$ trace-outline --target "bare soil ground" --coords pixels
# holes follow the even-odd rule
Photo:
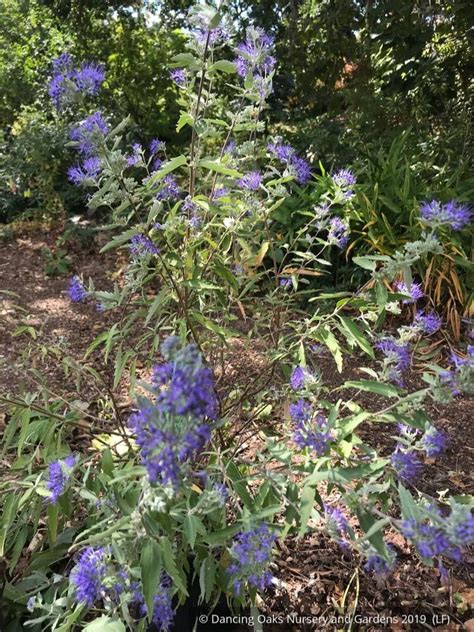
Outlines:
[[[400,536],[392,533],[392,543],[398,554],[399,563],[393,576],[386,582],[378,582],[359,567],[359,560],[350,557],[324,535],[316,533],[281,545],[275,573],[281,585],[268,593],[259,610],[267,617],[262,629],[274,632],[303,632],[315,630],[427,630],[474,630],[474,555],[467,556],[465,564],[448,564],[449,584],[442,584],[437,570],[428,568],[420,562]],[[26,333],[14,338],[13,331],[21,324],[31,324],[38,332],[37,342],[41,345],[62,343],[75,358],[80,359],[93,338],[113,322],[113,316],[96,311],[91,305],[71,304],[66,294],[67,276],[47,277],[44,271],[44,247],[54,248],[57,235],[37,227],[17,234],[14,241],[0,244],[0,289],[13,294],[0,294],[0,395],[36,388],[35,378],[25,371]],[[472,431],[473,399],[460,398],[447,406],[431,404],[428,411],[437,427],[443,429],[449,437],[449,449],[443,457],[435,462],[427,462],[417,489],[431,493],[441,490],[454,494],[473,493],[474,435]],[[121,262],[113,254],[101,255],[96,244],[77,249],[73,243],[67,246],[72,262],[70,273],[93,277],[103,289],[110,289]],[[236,344],[225,362],[233,380],[252,381],[249,366],[258,374],[261,368],[258,356],[251,348]],[[345,363],[342,375],[336,372],[332,358],[323,354],[318,361],[326,383],[335,387],[349,379],[359,379],[364,376],[357,373],[362,359],[354,356]],[[380,424],[361,428],[362,437],[382,454],[388,454],[393,449],[392,426]],[[58,396],[67,398],[69,391],[59,362],[41,366],[42,376]],[[249,630],[247,625],[237,626],[222,622],[202,624],[199,630]],[[368,409],[382,407],[376,396],[365,394],[357,400]],[[410,391],[421,387],[421,378],[415,366],[409,378]],[[360,618],[350,625],[344,618],[355,608]],[[249,439],[249,451],[259,446]],[[97,353],[91,359],[99,364],[101,358]],[[0,433],[3,418],[0,402]]]

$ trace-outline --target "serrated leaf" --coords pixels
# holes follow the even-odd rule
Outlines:
[[[157,542],[148,538],[143,544],[140,557],[140,566],[144,600],[147,608],[148,620],[151,621],[152,619],[154,604],[154,598],[157,592],[159,584],[161,571],[161,549]]]
[[[364,352],[372,358],[374,358],[374,352],[372,347],[359,328],[352,320],[344,316],[340,315],[339,317],[342,325],[346,333],[346,337],[350,340],[354,341]]]

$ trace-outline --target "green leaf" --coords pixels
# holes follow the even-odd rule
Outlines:
[[[370,380],[358,380],[354,381],[347,381],[339,388],[350,388],[370,392],[377,394],[383,395],[387,397],[398,397],[399,393],[398,389],[392,385],[378,382]]]
[[[188,593],[185,582],[185,578],[179,571],[175,561],[175,553],[172,545],[169,539],[165,536],[160,538],[163,555],[163,565],[167,573],[173,580],[175,584],[181,591],[184,595],[188,595]]]
[[[211,320],[205,317],[201,314],[197,312],[191,312],[191,316],[201,325],[207,329],[220,336],[225,340],[230,337],[234,337],[240,335],[236,331],[228,329],[218,325]]]
[[[372,358],[375,358],[373,349],[357,325],[350,319],[344,316],[340,315],[339,317],[343,327],[346,331],[346,335],[349,341],[353,341],[368,355]]]
[[[161,548],[155,540],[147,539],[143,544],[140,557],[141,579],[142,581],[143,593],[148,615],[148,620],[151,621],[153,613],[154,603],[154,598],[157,592],[159,584],[161,571]]]
[[[226,60],[219,60],[214,63],[210,65],[208,69],[210,73],[214,71],[220,71],[228,74],[232,74],[236,73],[236,64],[230,61]]]
[[[301,496],[300,509],[300,529],[299,527],[298,537],[302,537],[306,532],[309,519],[314,506],[315,497],[316,493],[316,488],[310,485],[306,485],[303,489]]]
[[[342,366],[343,360],[341,351],[340,346],[337,340],[334,335],[328,327],[326,327],[318,332],[319,336],[326,345],[330,351],[334,358],[339,373],[343,372],[342,371]]]
[[[216,564],[214,559],[211,555],[203,560],[200,570],[199,579],[201,594],[201,601],[209,602],[214,588],[216,569]]]
[[[179,132],[186,125],[188,125],[193,126],[194,122],[194,118],[189,114],[185,112],[183,113],[182,113],[179,119],[176,127],[176,131]]]
[[[400,482],[398,486],[398,491],[400,500],[400,504],[404,518],[409,519],[413,519],[417,520],[420,515],[420,511],[411,494]]]
[[[156,182],[162,179],[169,173],[173,171],[186,164],[187,161],[185,155],[181,155],[174,158],[167,162],[147,180],[146,187],[148,189],[152,189]]]
[[[224,544],[238,532],[242,528],[238,523],[220,530],[209,533],[205,536],[204,540],[211,545],[220,546]]]
[[[191,548],[194,549],[197,533],[206,534],[206,529],[204,525],[200,519],[196,516],[192,514],[188,514],[185,518],[183,525],[185,535]]]
[[[325,481],[329,481],[345,485],[351,481],[357,479],[372,475],[377,473],[384,469],[389,462],[387,459],[383,459],[374,462],[346,468],[339,467],[323,470],[316,471],[309,475],[306,481],[306,485],[313,485],[318,482]]]
[[[195,68],[199,67],[199,60],[190,53],[180,53],[172,56],[172,62],[169,67],[188,67]]]
[[[125,625],[120,620],[106,616],[107,615],[103,615],[98,619],[94,620],[83,628],[83,632],[126,632]]]
[[[248,491],[247,486],[245,482],[245,477],[241,473],[237,465],[232,461],[227,461],[225,465],[226,473],[229,477],[232,482],[234,490],[236,491],[239,497],[249,509],[253,509],[254,502],[252,497]]]
[[[199,162],[199,166],[209,170],[214,171],[223,175],[226,175],[237,178],[242,176],[242,174],[236,170],[227,167],[219,162],[215,162],[207,160],[202,160]]]
[[[47,509],[47,520],[48,536],[51,547],[56,543],[57,535],[59,508],[59,504],[53,504],[49,503]]]

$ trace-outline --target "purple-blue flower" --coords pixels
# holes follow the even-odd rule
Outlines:
[[[189,345],[181,349],[179,341],[176,337],[170,337],[162,344],[161,351],[167,362],[154,368],[153,383],[156,401],[140,400],[140,409],[130,419],[130,426],[136,437],[136,442],[140,450],[141,459],[146,468],[150,482],[168,484],[177,489],[182,479],[183,465],[194,458],[210,440],[211,429],[205,418],[215,419],[217,415],[217,401],[211,369],[203,365],[202,356],[194,345]]]
[[[169,75],[171,79],[174,83],[180,87],[186,86],[187,78],[186,70],[178,68],[171,71],[170,71]]]
[[[216,188],[212,195],[212,201],[216,202],[222,198],[223,197],[225,197],[229,195],[229,189],[225,187],[219,187],[221,188]]]
[[[64,53],[53,61],[53,74],[48,87],[48,92],[57,110],[61,110],[66,105],[76,99],[78,94],[94,95],[98,92],[105,78],[103,66],[87,62],[82,64],[80,68],[74,69],[74,60],[69,54]]]
[[[236,50],[237,54],[235,61],[238,75],[244,78],[250,73],[255,77],[267,77],[274,69],[277,60],[272,55],[274,44],[274,38],[266,33],[261,28],[252,28],[247,30],[247,37],[246,41],[238,45]]]
[[[94,95],[97,94],[105,78],[104,67],[101,65],[87,62],[82,64],[80,68],[74,72],[74,78],[78,92],[90,95]]]
[[[160,152],[164,152],[166,147],[166,143],[156,138],[153,138],[150,142],[149,147],[149,151],[152,156],[154,156]]]
[[[162,573],[156,594],[153,600],[153,609],[152,622],[160,632],[168,632],[173,626],[173,622],[175,614],[172,605],[172,598],[171,581],[168,575]],[[147,616],[148,612],[141,586],[138,582],[134,582],[131,587],[133,596],[132,605],[138,608],[139,615],[143,617]]]
[[[433,426],[429,424],[420,442],[420,446],[426,453],[429,458],[436,458],[440,456],[445,452],[447,445],[447,438],[444,432],[438,430]]]
[[[301,399],[296,402],[292,403],[289,408],[290,416],[294,422],[306,422],[310,420],[312,415],[312,410],[310,402],[304,399]]]
[[[422,468],[422,464],[414,451],[402,449],[398,444],[395,450],[391,457],[391,464],[399,480],[410,484],[419,474]]]
[[[138,257],[142,257],[148,255],[152,255],[159,254],[160,250],[153,242],[150,238],[146,236],[141,234],[137,234],[132,237],[130,241],[130,251],[132,255]]]
[[[367,573],[373,572],[376,578],[381,579],[386,579],[394,570],[396,562],[396,554],[391,546],[387,546],[388,551],[389,553],[390,561],[388,561],[374,550],[371,551],[364,566]]]
[[[56,504],[60,496],[64,493],[71,478],[72,472],[77,460],[76,456],[71,454],[63,459],[59,459],[49,464],[48,469],[48,473],[46,481],[46,486],[50,494],[47,500],[49,503]]]
[[[169,414],[181,416],[189,416],[199,419],[206,417],[216,420],[217,412],[217,400],[214,388],[214,382],[211,369],[203,364],[202,356],[196,346],[191,344],[181,349],[174,349],[172,355],[168,354],[169,360],[161,365],[157,365],[154,369],[152,381],[157,391],[157,404],[160,410]]]
[[[333,182],[338,186],[342,188],[354,186],[356,183],[356,178],[352,171],[348,169],[341,169],[333,174],[332,177]]]
[[[89,116],[76,127],[71,130],[70,135],[70,139],[76,143],[77,150],[82,154],[89,157],[97,154],[98,149],[103,142],[105,136],[109,130],[108,126],[100,112],[95,112]]]
[[[403,294],[408,296],[409,298],[402,300],[403,304],[410,304],[415,302],[424,296],[423,289],[422,291],[421,285],[415,282],[411,283],[410,287],[407,286],[405,282],[400,281],[395,283],[395,287],[398,293]]]
[[[306,381],[308,377],[308,374],[305,368],[301,366],[296,366],[293,370],[290,379],[290,384],[292,388],[296,391],[302,390],[305,385]]]
[[[285,277],[287,278],[280,278],[279,281],[279,286],[286,290],[290,290],[293,286],[293,283],[291,278]]]
[[[308,162],[304,158],[300,157],[296,157],[291,160],[290,165],[292,171],[294,172],[297,182],[302,185],[308,182],[311,178],[311,168]]]
[[[335,245],[342,250],[347,244],[348,242],[349,226],[338,217],[333,217],[330,221],[329,229],[328,234],[328,244]]]
[[[74,276],[70,278],[68,288],[68,296],[72,302],[84,302],[87,297],[87,292],[81,280],[78,276]]]
[[[240,188],[245,189],[251,191],[255,191],[260,188],[262,181],[262,177],[261,173],[257,171],[253,171],[246,174],[240,179],[238,180],[237,184]]]
[[[72,570],[70,576],[70,582],[73,587],[75,598],[78,603],[85,603],[89,608],[93,606],[95,602],[99,600],[105,588],[104,582],[107,572],[106,558],[107,554],[105,548],[102,547],[96,548],[88,546],[81,554],[75,566]]]
[[[426,521],[418,521],[412,518],[401,523],[400,528],[403,535],[412,542],[421,556],[427,559],[431,559],[439,555],[443,555],[459,560],[461,555],[460,547],[452,544],[442,527],[430,524]]]
[[[328,425],[327,420],[322,414],[313,415],[308,419],[301,419],[296,423],[293,435],[293,440],[300,449],[310,448],[319,457],[327,453],[330,447],[330,443],[334,440],[334,434],[332,430]]]
[[[79,186],[90,179],[94,179],[101,173],[102,167],[102,163],[100,159],[91,155],[90,157],[86,158],[81,165],[75,165],[68,168],[68,180],[77,186]]]
[[[236,595],[240,595],[245,584],[262,591],[272,583],[273,577],[268,568],[272,558],[272,547],[277,538],[275,534],[271,532],[267,525],[263,524],[258,527],[239,534],[235,537],[231,551],[233,561],[227,569],[230,581]]]
[[[303,158],[297,156],[295,150],[291,145],[285,144],[269,144],[268,147],[269,152],[282,162],[286,163],[290,168],[299,184],[305,184],[311,177],[311,169],[309,163]]]
[[[425,314],[424,310],[418,310],[415,315],[414,324],[421,328],[422,331],[427,334],[430,335],[437,332],[440,328],[442,324],[442,319],[436,312],[432,312],[428,314]]]
[[[179,197],[180,191],[179,186],[175,178],[171,175],[167,175],[163,180],[162,188],[161,188],[156,197],[159,200],[167,200],[176,199]]]
[[[347,549],[348,545],[345,537],[349,530],[349,524],[346,517],[338,507],[331,507],[325,504],[324,507],[326,528],[330,536],[334,538],[343,549]]]
[[[411,349],[409,343],[402,343],[390,338],[386,338],[376,343],[376,347],[381,350],[385,357],[385,361],[388,371],[388,379],[400,386],[403,387],[403,373],[409,368],[411,361]]]
[[[472,217],[472,209],[467,205],[452,200],[443,204],[436,200],[429,202],[424,202],[420,208],[420,215],[423,222],[435,226],[445,225],[449,226],[455,231],[460,230],[471,223]]]
[[[143,149],[140,143],[134,143],[132,146],[132,152],[126,156],[127,165],[131,167],[139,163],[142,159],[142,155]]]

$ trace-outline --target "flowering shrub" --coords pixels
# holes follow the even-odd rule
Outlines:
[[[443,558],[459,559],[474,537],[470,498],[435,500],[416,492],[414,485],[427,460],[439,458],[446,447],[446,437],[432,424],[422,405],[429,398],[445,400],[472,387],[472,346],[467,359],[453,354],[449,370],[433,367],[424,376],[426,387],[414,392],[403,391],[416,345],[442,326],[411,271],[423,255],[444,252],[436,232],[441,227],[466,225],[467,211],[458,205],[432,205],[420,217],[432,231],[393,254],[353,259],[373,275],[370,284],[356,294],[311,292],[310,280],[324,275],[334,255],[348,247],[351,215],[356,201],[356,178],[350,169],[316,176],[307,160],[280,138],[261,140],[261,115],[271,91],[276,64],[271,36],[254,27],[226,59],[230,38],[218,12],[200,5],[192,14],[188,51],[177,56],[171,76],[179,91],[182,111],[176,128],[191,127],[190,152],[171,158],[160,139],[123,148],[125,121],[114,127],[105,114],[96,111],[75,124],[69,134],[80,160],[69,172],[70,180],[89,191],[90,209],[107,208],[115,233],[104,249],[122,248],[128,257],[123,283],[107,293],[75,274],[67,289],[72,303],[95,303],[101,311],[121,308],[115,324],[91,343],[88,354],[103,344],[105,360],[114,356],[114,381],[106,418],[115,422],[86,428],[90,443],[81,454],[70,453],[71,428],[84,423],[71,401],[68,408],[44,395],[45,407],[34,397],[18,402],[3,446],[6,453],[16,450],[26,473],[4,499],[3,544],[15,569],[24,544],[41,525],[45,535],[24,582],[10,587],[9,599],[26,607],[28,623],[68,631],[79,621],[88,629],[94,622],[143,631],[151,621],[161,630],[171,629],[176,612],[198,588],[200,602],[211,608],[223,594],[232,606],[256,605],[257,593],[273,589],[277,542],[288,535],[302,537],[312,528],[327,532],[346,553],[362,556],[366,572],[382,581],[395,569],[398,557],[385,536],[393,529],[411,542],[424,562],[443,568]],[[233,390],[219,384],[213,360],[221,358],[231,338],[242,336],[234,327],[238,312],[253,322],[251,334],[265,343],[268,365],[255,392],[236,384]],[[93,97],[103,80],[103,69],[85,64],[76,70],[66,58],[56,63],[50,90],[58,106],[74,104],[80,96]],[[316,363],[321,346],[328,350],[341,373],[345,356],[357,349],[374,362],[373,368],[361,367],[371,379],[349,380],[337,388],[342,398],[332,402]],[[245,459],[245,423],[235,431],[235,411],[251,410],[248,424],[287,401],[289,414],[283,422],[258,433],[259,449],[250,461]],[[128,367],[132,384],[139,358],[151,377],[135,391],[135,405],[127,423],[123,423],[112,394]],[[381,455],[357,434],[359,426],[373,422],[393,424],[393,453]],[[214,89],[235,74],[233,108],[220,112]],[[381,329],[387,313],[398,313],[412,310],[412,323],[389,333]],[[296,212],[297,222],[282,236],[286,210],[304,198],[303,185],[312,193]],[[364,409],[356,399],[361,391],[376,394],[384,401],[378,409]],[[261,384],[279,368],[288,381],[267,392]],[[96,370],[69,362],[66,370],[99,380]],[[21,546],[14,544],[14,530],[23,525]],[[301,315],[301,303],[306,299],[316,308]],[[329,492],[336,490],[338,502],[328,502]],[[316,307],[320,299],[329,301],[325,309]],[[34,430],[25,437],[31,420]]]

